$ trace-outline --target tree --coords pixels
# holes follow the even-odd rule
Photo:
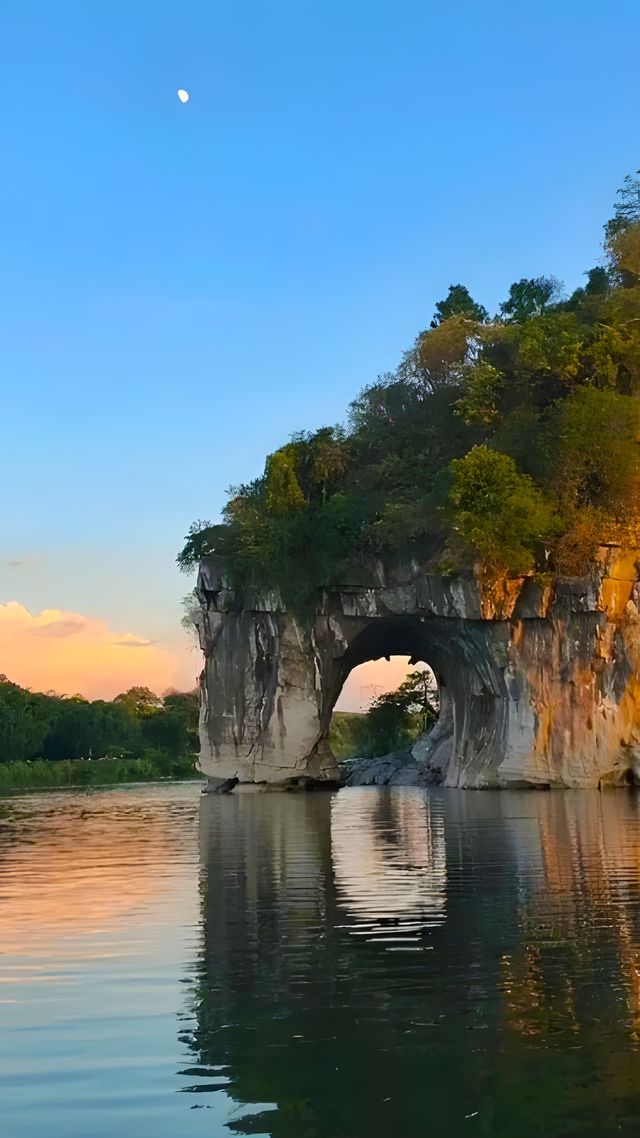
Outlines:
[[[486,569],[496,572],[525,573],[531,570],[535,561],[537,549],[557,531],[557,521],[552,503],[547,500],[530,477],[519,472],[512,458],[483,445],[474,447],[466,456],[451,463],[453,479],[449,495],[453,535],[462,546],[470,550],[483,562]]]
[[[548,447],[551,456],[551,483],[566,507],[597,507],[616,517],[624,516],[639,506],[640,450],[638,439],[640,428],[640,406],[637,399],[608,390],[581,388],[556,407],[550,423]]]
[[[434,316],[431,322],[431,327],[435,328],[444,321],[453,316],[461,316],[478,323],[484,323],[488,318],[488,312],[484,307],[473,300],[466,286],[460,284],[450,285],[447,297],[436,304]]]
[[[292,443],[283,447],[268,457],[266,465],[266,503],[268,512],[272,514],[285,514],[303,507],[305,502],[298,478],[297,471],[297,446]]]
[[[116,696],[113,702],[118,705],[122,705],[133,715],[138,718],[144,718],[154,714],[161,706],[161,699],[147,687],[141,686],[135,686]]]
[[[196,523],[178,560],[191,567],[199,554],[214,551],[225,556],[225,572],[232,586],[274,593],[299,614],[315,613],[320,591],[372,567],[372,559],[412,547],[431,555],[446,546],[448,565],[462,568],[481,560],[487,572],[515,572],[556,565],[578,533],[614,532],[610,523],[632,513],[633,495],[621,472],[636,469],[629,456],[633,448],[624,421],[616,438],[621,405],[588,405],[576,394],[601,389],[615,396],[640,396],[640,175],[626,179],[608,233],[609,264],[589,269],[584,284],[563,301],[561,283],[552,276],[524,277],[512,284],[498,316],[490,321],[464,285],[451,285],[446,297],[437,303],[431,327],[419,334],[394,371],[378,377],[352,402],[347,429],[326,427],[297,435],[268,458],[263,478],[232,490],[219,527]],[[595,434],[598,414],[603,414],[601,439]]]
[[[466,368],[464,372],[464,391],[456,405],[455,413],[461,416],[467,424],[478,424],[484,427],[492,427],[500,418],[500,401],[506,378],[486,360],[480,360],[477,365]]]
[[[471,340],[475,331],[475,324],[471,323],[467,317],[457,314],[446,319],[419,337],[415,352],[415,360],[422,374],[420,378],[431,390],[450,380],[452,371],[457,365],[461,365],[467,357]]]
[[[439,708],[437,686],[431,670],[416,670],[409,673],[404,681],[396,690],[382,694],[373,701],[367,712],[353,727],[355,748],[362,757],[375,757],[410,746],[419,735],[429,730],[437,719]]]
[[[640,221],[622,228],[611,238],[610,249],[613,262],[620,275],[621,282],[625,288],[634,288],[640,279]]]
[[[184,545],[177,557],[178,566],[182,572],[188,572],[196,566],[203,556],[214,551],[215,547],[214,537],[215,529],[211,522],[198,519],[192,523],[184,540]]]
[[[629,226],[640,221],[640,169],[633,175],[629,174],[624,178],[622,186],[617,192],[617,201],[614,208],[614,216],[605,224],[605,244],[609,247],[616,236]]]
[[[585,293],[590,296],[596,296],[608,294],[611,286],[608,270],[602,266],[598,266],[593,268],[586,273],[588,280],[585,289]]]
[[[500,313],[504,319],[521,324],[532,317],[544,314],[550,306],[560,301],[562,297],[563,285],[556,277],[541,277],[529,279],[523,278],[510,286],[509,297],[500,307]]]

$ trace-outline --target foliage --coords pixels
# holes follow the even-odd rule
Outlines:
[[[524,278],[511,285],[508,298],[501,306],[500,311],[503,318],[519,323],[523,323],[535,316],[541,315],[552,305],[560,300],[562,295],[562,284],[554,277],[541,277],[530,279]]]
[[[409,746],[422,734],[430,729],[437,719],[439,704],[437,689],[432,673],[428,670],[416,670],[409,673],[397,690],[382,694],[373,701],[366,714],[351,716],[337,728],[333,728],[329,741],[338,743],[339,758],[360,757],[376,757]]]
[[[297,446],[293,443],[285,446],[267,458],[265,475],[266,479],[266,506],[269,513],[279,515],[284,515],[305,505],[304,498],[297,474]]]
[[[626,178],[605,234],[606,263],[589,269],[585,282],[565,299],[562,284],[551,275],[516,280],[494,319],[457,283],[437,305],[429,329],[420,333],[394,372],[377,377],[351,404],[347,426],[299,434],[268,457],[262,477],[232,490],[220,524],[194,523],[178,559],[182,568],[192,568],[205,552],[223,554],[231,581],[239,588],[279,592],[285,602],[301,614],[315,611],[321,589],[362,578],[362,568],[387,553],[419,548],[444,558],[444,566],[470,567],[480,561],[489,572],[567,571],[566,565],[585,565],[598,544],[640,532],[637,399],[640,394],[640,176]]]
[[[445,320],[452,316],[459,315],[463,316],[470,320],[481,323],[485,322],[488,318],[488,312],[484,307],[473,300],[466,286],[459,284],[449,286],[447,297],[435,305],[435,312],[431,324],[432,329],[436,327]]]
[[[626,228],[640,221],[640,169],[635,174],[625,176],[622,186],[617,192],[613,218],[608,221],[605,226],[606,241],[609,246],[616,236]]]
[[[0,764],[41,760],[57,762],[128,755],[134,762],[149,749],[161,751],[174,758],[197,751],[198,693],[169,692],[161,699],[147,688],[135,687],[111,701],[89,701],[77,696],[69,697],[33,692],[12,683],[5,677],[0,677]]]
[[[557,521],[551,505],[529,476],[519,473],[513,458],[483,445],[475,447],[462,458],[452,461],[453,480],[449,495],[451,511],[452,545],[454,549],[460,545],[472,555],[479,557],[487,569],[500,573],[526,573],[533,568],[535,549],[551,538],[557,528]]]
[[[194,758],[187,756],[173,756],[167,752],[147,749],[137,758],[89,760],[64,760],[57,762],[48,762],[44,760],[0,762],[0,791],[36,788],[48,788],[74,786],[102,786],[129,782],[152,781],[163,778],[180,779],[196,779],[202,777],[195,767]]]
[[[358,740],[361,729],[361,722],[364,717],[364,713],[356,712],[346,712],[334,711],[332,718],[328,739],[332,752],[338,761],[352,758],[358,755]]]
[[[196,520],[190,527],[184,541],[184,545],[177,558],[177,562],[181,570],[186,571],[199,562],[202,557],[213,550],[212,532],[215,528],[210,521]]]
[[[554,408],[550,421],[550,453],[553,457],[551,480],[560,501],[569,509],[585,507],[604,510],[604,517],[626,515],[638,501],[640,467],[638,441],[640,430],[640,406],[635,398],[617,394],[613,391],[581,387]]]
[[[480,360],[476,365],[468,367],[463,374],[464,391],[455,407],[455,413],[461,416],[467,425],[478,424],[486,428],[490,427],[500,419],[500,399],[504,384],[504,376],[486,360]]]

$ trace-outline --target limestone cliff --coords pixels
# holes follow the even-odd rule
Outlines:
[[[373,565],[369,581],[324,593],[316,617],[304,625],[284,609],[278,598],[235,594],[225,582],[223,561],[212,555],[201,562],[197,590],[200,606],[195,618],[206,663],[201,677],[201,768],[211,779],[234,777],[251,782],[280,782],[303,774],[324,780],[337,777],[337,766],[326,742],[332,711],[349,671],[360,663],[387,655],[404,655],[428,662],[439,680],[441,717],[430,735],[418,741],[413,754],[452,787],[499,787],[523,785],[592,787],[634,781],[640,774],[640,550],[602,547],[592,573],[586,578],[560,578],[545,586],[530,577],[499,581],[489,588],[474,574],[445,577],[414,561]]]

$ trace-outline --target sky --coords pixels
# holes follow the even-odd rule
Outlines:
[[[494,310],[518,277],[553,273],[573,288],[599,257],[603,225],[623,176],[640,166],[637,66],[640,8],[636,0],[619,0],[613,12],[597,0],[436,4],[426,0],[254,0],[224,5],[213,0],[21,0],[5,7],[0,45],[0,127],[2,141],[0,319],[2,444],[0,448],[0,672],[33,687],[111,696],[133,682],[191,688],[201,663],[180,625],[182,599],[194,583],[174,566],[183,537],[194,518],[216,519],[229,486],[260,474],[265,456],[294,432],[340,421],[361,386],[395,366],[451,283],[464,282],[479,301]],[[186,105],[175,96],[181,86],[191,93]]]

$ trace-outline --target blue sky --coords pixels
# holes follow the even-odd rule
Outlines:
[[[265,456],[294,430],[338,421],[360,386],[396,364],[452,282],[463,281],[488,308],[496,307],[515,278],[552,272],[573,287],[600,255],[601,228],[623,175],[639,166],[637,67],[640,5],[622,0],[611,10],[596,1],[438,5],[415,0],[220,4],[202,0],[56,0],[15,0],[3,14],[0,60],[2,154],[2,396],[0,601],[81,613],[180,653],[179,600],[191,585],[173,566],[182,537],[194,517],[215,518],[230,484],[258,474]],[[185,107],[175,97],[178,86],[192,93]]]

